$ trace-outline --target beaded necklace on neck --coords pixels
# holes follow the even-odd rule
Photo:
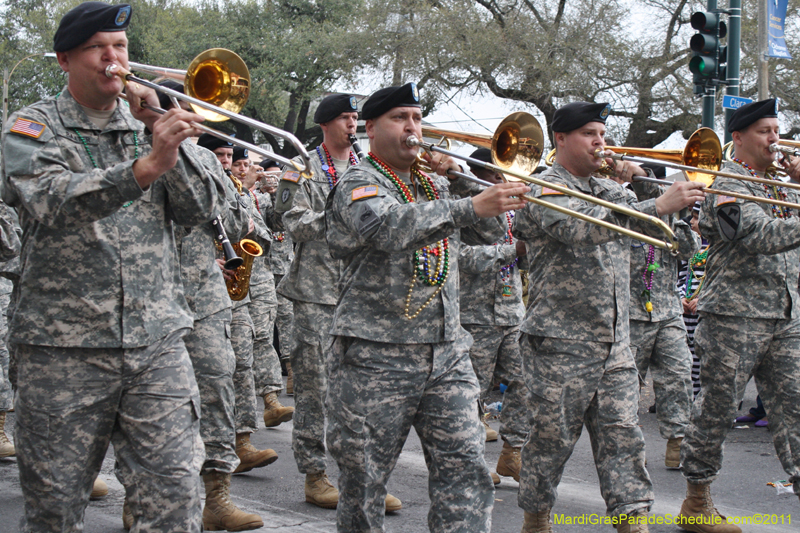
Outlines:
[[[645,287],[643,294],[646,300],[645,306],[647,313],[652,313],[653,309],[653,305],[651,301],[651,292],[654,273],[661,266],[655,262],[655,246],[649,245],[648,253],[645,268],[642,274],[642,277]]]
[[[776,184],[772,185],[763,184],[764,189],[769,199],[785,201],[789,200],[784,188]],[[787,218],[791,216],[791,208],[771,204],[771,206],[774,217],[779,218]],[[743,161],[735,157],[733,161],[739,164],[754,177],[758,177],[757,172]],[[767,171],[765,173],[765,177],[771,180],[778,181]]]
[[[86,140],[82,135],[77,128],[73,128],[74,131],[83,145],[84,148],[94,168],[98,169],[99,167],[90,150],[88,144]],[[139,149],[138,136],[136,131],[133,131],[134,147],[134,159],[138,159],[139,153]],[[122,207],[125,208],[133,204],[132,200],[125,203]]]
[[[317,153],[320,160],[323,171],[325,171],[331,191],[338,181],[338,175],[331,156],[324,142],[316,148]],[[349,162],[351,166],[358,165],[359,161],[352,148],[349,153]]]
[[[404,306],[404,317],[410,320],[415,319],[426,306],[440,293],[449,273],[449,241],[447,237],[432,246],[426,246],[414,252],[414,262],[412,275]],[[383,175],[393,182],[406,204],[411,203],[415,201],[407,185],[383,162],[370,152],[366,160]],[[417,277],[424,284],[430,286],[436,286],[436,290],[414,313],[410,315],[410,303]],[[415,167],[411,169],[412,176],[416,176],[422,186],[429,201],[440,199],[430,177]],[[436,256],[436,268],[432,270],[432,256]]]
[[[502,296],[511,296],[511,288],[509,284],[513,271],[519,260],[517,256],[514,260],[500,269],[500,279],[503,284],[502,291]],[[507,221],[507,225],[508,229],[504,238],[503,244],[513,245],[514,241],[512,233],[512,221],[514,216],[513,212],[506,212],[505,214]]]

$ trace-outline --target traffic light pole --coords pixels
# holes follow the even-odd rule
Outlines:
[[[716,87],[707,87],[703,96],[702,115],[702,127],[714,128],[716,92]],[[717,0],[707,0],[707,9],[710,13],[717,9]]]
[[[740,53],[742,0],[729,0],[729,14],[728,23],[729,29],[727,47],[728,56],[727,67],[727,78],[726,95],[739,96],[740,72]],[[727,125],[734,110],[732,109],[725,109],[725,134],[724,138],[725,144],[731,140],[731,136],[727,129]]]

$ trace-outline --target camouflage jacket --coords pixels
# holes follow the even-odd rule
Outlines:
[[[46,99],[14,113],[4,128],[2,175],[5,201],[17,209],[23,233],[20,261],[22,266],[14,297],[19,302],[9,322],[9,338],[14,343],[65,347],[132,348],[150,345],[177,329],[192,326],[192,317],[184,297],[174,236],[174,225],[191,226],[207,223],[226,207],[223,182],[198,160],[196,152],[182,145],[177,165],[143,191],[136,182],[132,169],[137,149],[141,157],[151,152],[150,137],[145,135],[143,124],[135,120],[121,100],[105,130],[98,130],[65,88],[58,97]],[[43,126],[37,137],[11,132],[18,119],[28,119]]]
[[[231,305],[222,273],[216,260],[219,253],[216,248],[215,233],[214,227],[210,223],[192,227],[177,227],[176,232],[176,242],[181,263],[181,275],[184,285],[185,296],[196,321],[225,309],[229,309]],[[239,196],[232,181],[225,177],[221,166],[212,152],[203,149],[202,159],[208,161],[209,170],[223,176],[223,182],[225,186],[228,210],[222,213],[224,226],[230,241],[237,242],[248,228],[249,215],[244,204],[239,201]]]
[[[264,194],[256,191],[251,194],[256,200],[258,215],[254,220],[256,227],[254,233],[256,237],[255,240],[262,245],[263,253],[260,257],[255,258],[251,275],[250,286],[251,294],[255,295],[264,288],[259,289],[259,286],[272,283],[274,284],[274,277],[269,265],[269,256],[272,245],[272,232],[265,221],[270,219],[272,215],[272,202],[270,194]],[[248,236],[248,238],[253,238],[253,236]]]
[[[254,230],[243,237],[254,241],[260,245],[262,249],[262,255],[254,258],[250,273],[251,275],[249,285],[253,287],[254,281],[258,282],[259,274],[263,277],[268,275],[258,270],[263,267],[264,258],[268,254],[271,243],[271,233],[267,227],[261,215],[260,207],[260,203],[254,193],[247,191],[247,193],[239,196],[240,203],[242,202],[254,224]],[[234,309],[246,305],[250,302],[250,290],[241,301],[231,301]]]
[[[513,235],[528,244],[529,280],[529,299],[525,317],[520,329],[527,334],[546,337],[601,342],[625,342],[629,337],[630,275],[630,238],[610,229],[531,203],[515,214]],[[592,177],[587,181],[571,175],[562,165],[555,163],[551,168],[537,177],[655,217],[655,200],[638,201],[613,180]],[[533,196],[593,217],[661,237],[660,231],[654,226],[602,206],[548,190],[537,185],[532,189]]]
[[[698,312],[730,316],[767,319],[781,319],[798,318],[798,272],[800,268],[800,219],[796,210],[792,209],[790,219],[775,218],[771,204],[718,195],[706,195],[699,221],[700,233],[710,242],[702,291],[698,303]],[[718,177],[714,183],[714,189],[746,194],[766,198],[765,185],[729,178]],[[748,172],[737,163],[726,161],[723,170],[747,176]],[[788,202],[798,202],[798,195],[791,189],[785,189]]]
[[[415,180],[414,196],[418,201],[406,204],[393,182],[378,172],[367,160],[347,171],[329,199],[326,212],[328,228],[327,239],[332,255],[343,260],[343,272],[338,284],[340,295],[333,321],[332,334],[398,344],[434,343],[454,340],[460,327],[458,258],[462,239],[469,244],[490,244],[503,238],[505,222],[499,218],[479,219],[474,212],[471,198],[453,199],[448,187],[467,188],[474,185],[464,180],[449,183],[445,178],[436,178],[435,184],[440,196],[440,200],[428,201],[422,186]],[[413,315],[438,289],[418,281],[414,253],[422,247],[434,244],[446,237],[449,241],[449,271],[441,290],[414,320],[403,317],[411,281],[414,289],[409,304],[409,314]]]
[[[327,305],[335,305],[338,297],[336,286],[341,270],[341,262],[331,257],[325,237],[325,203],[330,191],[328,178],[319,161],[312,152],[311,163],[313,171],[313,179],[301,179],[300,187],[296,193],[290,210],[283,214],[283,223],[285,228],[295,245],[295,256],[287,272],[282,279],[276,291],[288,299]]]
[[[270,249],[269,260],[270,268],[274,275],[278,275],[282,276],[287,273],[294,257],[293,242],[287,231],[273,232],[273,241]]]
[[[513,326],[521,323],[525,311],[522,300],[522,283],[519,271],[520,265],[514,244],[505,244],[475,246],[461,245],[458,261],[459,270],[460,318],[462,324],[473,324],[503,326]],[[509,267],[513,262],[513,266],[508,272],[500,270]]]
[[[699,249],[700,239],[691,229],[690,225],[672,215],[659,217],[672,228],[679,246],[678,255],[674,256],[669,252],[657,247],[653,248],[654,262],[658,267],[651,275],[647,274],[646,278],[651,284],[649,299],[652,305],[652,312],[648,313],[646,307],[648,299],[645,295],[646,282],[643,278],[651,246],[631,238],[630,269],[630,320],[660,322],[681,315],[683,311],[676,283],[679,260],[689,260]],[[634,187],[638,201],[642,201],[659,196],[663,192],[662,188],[652,187],[644,188]]]

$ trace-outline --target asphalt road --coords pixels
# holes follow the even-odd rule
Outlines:
[[[732,430],[726,444],[724,469],[712,491],[717,508],[725,515],[747,518],[773,514],[778,525],[744,525],[743,531],[762,533],[797,531],[800,523],[800,503],[795,495],[778,493],[766,482],[787,479],[775,454],[769,430],[750,427]],[[291,422],[274,429],[263,428],[251,437],[255,446],[274,448],[279,455],[278,461],[267,467],[234,477],[232,488],[233,501],[242,509],[260,514],[266,525],[258,531],[278,531],[288,533],[335,532],[335,511],[321,509],[304,502],[303,476],[298,473],[291,452]],[[399,533],[427,532],[427,473],[419,441],[412,431],[389,484],[389,491],[403,501],[403,510],[386,517],[386,531]],[[606,507],[600,495],[588,437],[585,431],[565,469],[554,513],[568,517],[586,517],[603,518]],[[685,483],[679,471],[665,469],[662,462],[667,442],[659,437],[655,415],[646,411],[652,400],[652,389],[648,387],[643,393],[640,404],[640,421],[647,443],[649,471],[654,483],[656,500],[652,514],[665,520],[677,514],[685,494]],[[122,532],[121,515],[124,490],[113,474],[113,450],[109,450],[100,475],[110,486],[109,497],[91,502],[86,512],[85,529],[87,533]],[[0,533],[16,532],[22,511],[22,502],[15,459],[0,459]],[[503,478],[496,491],[492,531],[496,533],[519,533],[522,522],[522,510],[516,505],[518,484],[510,478]],[[554,530],[559,533],[614,532],[610,525],[558,525]],[[502,441],[486,444],[486,463],[493,469],[502,448]],[[681,531],[676,525],[656,524],[649,527],[653,533]],[[755,405],[755,391],[751,382],[744,401],[743,410]],[[329,476],[336,483],[337,468],[329,457]],[[280,400],[287,405],[293,405],[292,399],[283,395]],[[498,424],[496,420],[489,423],[497,430]]]

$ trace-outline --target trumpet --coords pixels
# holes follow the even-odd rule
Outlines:
[[[300,155],[303,160],[302,164],[201,124],[193,124],[196,128],[233,144],[246,148],[255,154],[274,159],[286,165],[290,165],[302,174],[310,176],[310,157],[305,148],[293,134],[267,124],[249,118],[239,114],[249,95],[250,78],[248,69],[239,56],[230,50],[220,49],[210,49],[196,56],[187,70],[172,69],[128,62],[132,69],[153,75],[166,77],[184,82],[184,93],[167,88],[150,81],[134,76],[131,72],[116,64],[109,65],[104,72],[108,78],[119,76],[125,83],[132,81],[169,95],[172,99],[185,101],[199,114],[210,121],[233,120],[257,130],[285,139]],[[147,106],[151,110],[162,114],[167,111],[157,107]]]
[[[678,252],[678,244],[670,226],[658,218],[647,215],[635,210],[588,195],[551,182],[532,177],[527,175],[537,167],[543,150],[543,132],[536,118],[527,113],[512,113],[503,120],[493,135],[473,134],[430,128],[423,128],[423,134],[434,135],[441,135],[443,140],[450,136],[467,143],[484,147],[491,146],[492,159],[497,164],[492,164],[455,153],[436,144],[423,142],[413,135],[408,137],[405,142],[409,146],[417,146],[428,152],[435,151],[502,174],[528,183],[539,185],[650,223],[658,227],[666,238],[661,240],[584,214],[570,209],[561,207],[529,195],[522,196],[527,201],[600,226],[657,247],[665,249],[675,256]],[[491,183],[463,173],[454,174],[485,186],[491,186]]]

